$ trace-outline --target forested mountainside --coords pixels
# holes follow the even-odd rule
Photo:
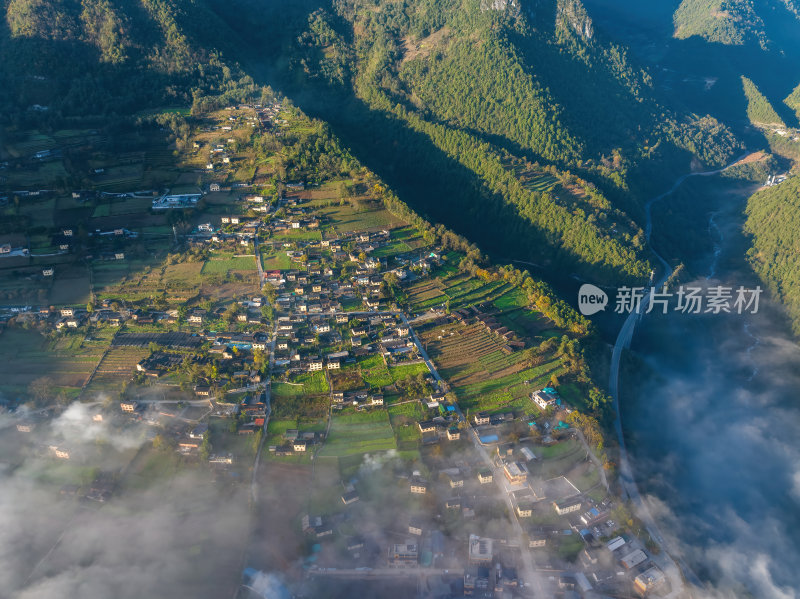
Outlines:
[[[0,77],[5,117],[38,120],[123,116],[161,105],[185,105],[212,92],[237,92],[266,82],[296,98],[304,109],[330,122],[368,165],[387,179],[414,208],[468,236],[496,256],[533,262],[549,273],[580,275],[602,281],[641,280],[651,270],[641,228],[641,198],[687,169],[693,157],[707,165],[720,166],[740,151],[740,144],[726,127],[712,117],[673,111],[655,91],[650,73],[630,58],[625,48],[606,39],[579,0],[514,1],[462,0],[353,0],[282,2],[187,0],[8,0],[0,47],[9,60]]]
[[[372,158],[374,167],[401,189],[411,180],[425,181],[416,192],[416,207],[478,241],[492,253],[512,257],[526,256],[551,271],[632,280],[650,272],[640,230],[642,184],[667,182],[675,172],[685,172],[694,153],[706,164],[722,164],[740,149],[737,140],[715,119],[670,112],[654,97],[650,75],[630,61],[625,50],[605,40],[580,2],[498,3],[456,0],[449,2],[338,2],[310,14],[303,32],[295,39],[295,75],[320,87],[322,103],[308,97],[304,105],[340,127],[339,133]],[[256,3],[243,5],[243,12],[256,13]]]
[[[0,98],[3,108],[1,118],[7,123],[17,123],[26,118],[42,122],[63,118],[125,116],[151,107],[192,103],[192,89],[202,93],[220,89],[242,75],[222,58],[224,53],[232,54],[238,39],[204,3],[163,0],[8,0],[5,4],[5,18],[0,26],[0,50],[4,58],[4,66],[0,73]]]
[[[766,44],[766,36],[763,19],[757,14],[753,0],[683,0],[674,13],[675,37],[683,39],[693,36],[699,36],[710,42],[739,45],[746,43]]]
[[[781,43],[779,38],[781,25],[777,22],[776,17],[795,17],[800,19],[800,4],[794,0],[682,0],[674,14],[675,37],[683,39],[693,36],[698,36],[710,42],[731,45],[756,44],[764,48],[776,43]]]
[[[748,255],[753,268],[767,284],[770,290],[786,307],[793,324],[794,334],[800,334],[800,256],[797,251],[800,246],[800,179],[794,177],[783,183],[760,191],[748,199],[746,230],[752,236],[753,242]]]

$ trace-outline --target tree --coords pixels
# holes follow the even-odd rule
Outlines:
[[[47,376],[43,376],[32,381],[28,387],[28,391],[37,405],[42,405],[53,395],[53,382],[51,378]]]
[[[203,438],[203,441],[199,449],[199,454],[202,460],[206,461],[209,457],[212,449],[212,446],[210,440],[210,435],[209,431],[205,431]]]

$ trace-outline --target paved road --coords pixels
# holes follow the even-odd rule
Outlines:
[[[661,288],[672,274],[673,270],[666,260],[651,247],[651,250],[663,267],[663,273],[652,288],[648,288],[637,310],[630,313],[625,320],[619,332],[613,349],[609,377],[609,391],[613,400],[616,416],[614,424],[620,448],[620,480],[624,494],[631,500],[637,515],[644,525],[651,537],[663,551],[652,559],[665,573],[670,580],[672,591],[669,597],[677,597],[684,592],[684,578],[701,589],[703,584],[681,557],[673,558],[677,553],[668,545],[660,531],[648,507],[639,492],[628,457],[622,426],[619,404],[619,371],[622,351],[630,345],[637,323],[643,315],[653,289]],[[652,221],[651,212],[652,204],[672,194],[688,178],[696,176],[710,176],[718,174],[740,162],[742,157],[733,163],[722,169],[698,173],[692,173],[681,176],[668,191],[648,201],[646,205],[646,221],[645,234],[649,244],[652,231]]]

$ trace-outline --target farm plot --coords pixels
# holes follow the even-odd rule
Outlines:
[[[201,274],[205,275],[216,274],[226,274],[231,271],[250,271],[255,270],[256,265],[254,256],[237,256],[230,255],[222,257],[216,257],[206,261],[202,267]]]
[[[551,375],[560,375],[563,371],[560,361],[552,356],[544,358],[542,364],[531,367],[521,352],[507,353],[501,350],[502,344],[480,324],[465,325],[454,324],[443,327],[437,327],[424,332],[422,336],[423,343],[427,343],[429,354],[436,364],[441,375],[450,382],[463,408],[479,407],[488,410],[513,409],[532,409],[526,398],[532,388],[539,384],[544,385]]]
[[[284,252],[280,252],[267,254],[262,252],[261,254],[262,268],[265,270],[288,270],[292,268],[292,261]]]
[[[392,382],[396,382],[405,379],[410,376],[415,376],[419,374],[428,374],[429,372],[427,365],[422,361],[405,364],[401,364],[394,366],[390,366],[388,369]]]
[[[4,349],[0,355],[0,390],[17,394],[24,398],[26,388],[34,380],[45,376],[49,378],[55,394],[58,390],[76,391],[82,386],[100,359],[103,349],[95,344],[85,345],[83,334],[70,334],[53,343],[48,343],[38,332],[19,329],[9,329],[2,334]]]
[[[371,387],[383,387],[393,384],[393,379],[381,356],[379,355],[371,355],[359,361],[359,366],[361,371],[361,375],[364,381]]]
[[[94,184],[95,188],[102,191],[117,192],[127,192],[137,189],[141,186],[143,173],[143,163],[123,165],[106,168],[104,173],[95,179]]]
[[[400,228],[390,231],[392,240],[401,241],[412,250],[414,250],[429,246],[430,244],[426,242],[420,234],[418,230],[411,226],[409,226]]]
[[[122,382],[129,379],[135,371],[136,364],[150,354],[149,350],[132,347],[114,347],[109,350],[99,365],[87,389],[88,393],[118,389]]]
[[[364,388],[365,382],[358,367],[348,367],[337,371],[332,371],[328,373],[334,391],[351,391]]]
[[[396,449],[397,446],[388,414],[383,410],[365,412],[350,412],[334,415],[329,435],[324,445],[319,451],[319,455],[325,457],[344,457],[359,454]]]
[[[411,248],[404,242],[400,240],[393,240],[388,243],[378,248],[372,252],[372,255],[379,258],[384,258],[399,255],[411,251]]]
[[[317,395],[329,392],[329,387],[323,372],[308,373],[302,374],[295,377],[289,382],[275,382],[272,387],[273,396],[277,398],[291,398],[306,395]]]
[[[422,311],[439,304],[446,302],[447,298],[437,281],[428,279],[412,285],[406,290],[409,303],[413,311]]]
[[[371,209],[355,208],[347,204],[346,206],[326,208],[319,211],[320,213],[330,217],[335,224],[336,231],[343,233],[358,231],[372,231],[382,229],[389,229],[406,225],[401,220],[383,208]]]
[[[387,407],[387,409],[392,427],[398,444],[398,449],[412,449],[416,447],[421,435],[416,422],[427,419],[428,411],[419,401],[413,401]]]

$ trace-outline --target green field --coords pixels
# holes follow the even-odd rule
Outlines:
[[[371,355],[360,360],[359,364],[361,371],[361,375],[365,383],[373,387],[381,387],[391,385],[394,381],[381,356],[379,355]]]
[[[404,449],[409,448],[416,447],[421,435],[418,427],[417,422],[424,420],[428,417],[428,410],[418,401],[414,401],[397,405],[389,405],[387,409],[392,427],[398,443],[398,448]]]
[[[403,364],[395,366],[390,366],[388,370],[393,382],[405,379],[409,376],[415,376],[420,373],[427,374],[429,373],[427,366],[424,362],[417,362],[419,363],[407,364]]]
[[[318,455],[329,457],[342,457],[366,453],[396,449],[397,445],[387,412],[382,410],[360,412],[350,412],[334,415],[330,433]]]
[[[262,270],[288,270],[292,268],[292,262],[285,252],[280,252],[269,254],[263,253],[260,254],[262,265]]]
[[[226,274],[231,271],[238,270],[255,270],[256,266],[254,256],[232,256],[225,258],[213,258],[205,262],[200,273],[204,275],[215,274]]]
[[[291,382],[275,382],[272,386],[272,393],[275,398],[295,398],[310,395],[317,395],[329,392],[329,388],[324,372],[314,372],[301,374],[294,377]]]

